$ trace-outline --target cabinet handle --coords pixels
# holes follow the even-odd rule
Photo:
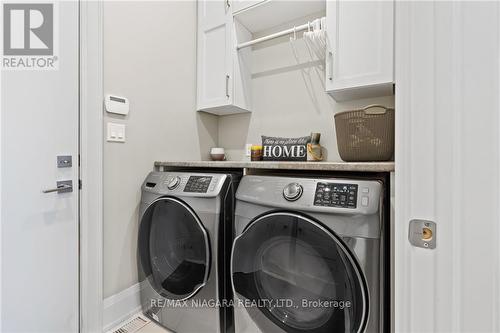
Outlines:
[[[226,0],[226,4],[227,8],[230,8],[231,4],[230,6],[230,0]]]
[[[229,77],[230,79],[229,75],[226,75],[225,82],[225,86],[226,96],[227,98],[231,97],[229,95]]]
[[[329,51],[330,64],[329,73],[329,78],[328,78],[331,82],[333,79],[333,65],[334,67],[333,60],[333,52]]]

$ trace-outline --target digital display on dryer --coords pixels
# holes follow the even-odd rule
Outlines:
[[[200,193],[206,193],[208,190],[210,184],[213,177],[209,176],[190,176],[186,185],[184,189],[184,192]]]
[[[334,183],[318,182],[315,193],[314,204],[316,206],[334,207],[345,208],[356,208],[357,200],[358,185],[354,184],[344,184]]]

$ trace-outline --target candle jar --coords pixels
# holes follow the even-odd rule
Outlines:
[[[252,145],[251,150],[251,161],[261,161],[263,158],[263,147],[261,146],[256,145]]]

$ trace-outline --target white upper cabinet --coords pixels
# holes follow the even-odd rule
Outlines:
[[[326,6],[326,20],[328,42],[326,60],[326,91],[331,94],[334,99],[338,101],[389,95],[393,94],[394,72],[394,1],[344,1],[328,0]]]
[[[223,0],[199,0],[198,5],[197,75],[197,111],[204,111],[220,115],[245,112],[250,111],[250,81],[251,77],[250,64],[246,59],[246,52],[236,52],[237,39],[250,40],[252,35],[243,27],[234,23],[230,2]]]

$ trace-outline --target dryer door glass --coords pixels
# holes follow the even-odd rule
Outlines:
[[[206,231],[201,222],[192,209],[181,201],[173,198],[160,198],[151,204],[144,213],[141,222],[139,233],[139,251],[141,268],[155,290],[161,295],[169,299],[178,300],[186,299],[194,295],[200,288],[204,286],[208,278],[210,263],[209,241]]]
[[[232,267],[232,276],[235,292],[250,315],[263,331],[278,331],[277,326],[286,332],[361,332],[365,329],[368,313],[368,296],[367,285],[357,260],[339,236],[311,218],[299,214],[274,212],[263,216],[253,221],[235,241],[233,248]]]

